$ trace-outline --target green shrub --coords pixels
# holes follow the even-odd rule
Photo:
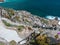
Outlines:
[[[18,26],[17,29],[18,27],[18,31],[23,31],[21,30],[25,27],[23,26]]]
[[[5,25],[8,26],[14,26],[12,24],[8,23],[4,20],[2,20]]]
[[[16,43],[13,39],[11,42],[10,40],[10,45],[16,45]]]

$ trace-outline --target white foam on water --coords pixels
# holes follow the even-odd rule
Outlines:
[[[56,18],[53,16],[46,16],[47,19],[51,19],[51,20]]]
[[[2,2],[0,2],[0,3],[4,3]]]
[[[58,17],[58,20],[60,20],[60,17]]]
[[[51,19],[51,20],[55,19],[55,16],[46,16],[47,19]],[[60,20],[60,17],[58,17],[58,20]]]

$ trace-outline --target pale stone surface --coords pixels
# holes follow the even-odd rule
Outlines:
[[[9,43],[11,40],[15,40],[17,42],[21,41],[23,39],[19,37],[16,31],[8,29],[5,28],[0,18],[0,26],[1,24],[0,29],[0,37],[2,37],[8,41]]]
[[[0,0],[0,2],[4,2],[4,0]]]

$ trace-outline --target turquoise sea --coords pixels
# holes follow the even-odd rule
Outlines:
[[[32,13],[33,14],[43,17],[48,16],[48,15],[51,16],[56,16],[60,17],[60,0],[5,0],[5,2],[1,3],[0,2],[0,6],[4,7],[11,8],[18,10],[26,10]]]

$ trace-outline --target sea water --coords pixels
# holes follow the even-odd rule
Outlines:
[[[57,16],[57,17],[60,17],[60,0],[5,0],[5,2],[2,3],[0,3],[0,6],[2,6],[2,7],[12,8],[17,10],[25,10],[31,12],[32,14],[38,15],[38,16],[45,17],[47,16],[47,17],[50,16],[51,17],[51,16]],[[52,15],[50,16],[50,15]]]

